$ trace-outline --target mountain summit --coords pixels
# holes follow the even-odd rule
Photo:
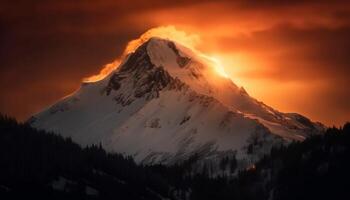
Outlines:
[[[317,134],[323,129],[322,125],[314,122],[301,115],[293,113],[282,113],[251,97],[244,89],[237,86],[228,78],[217,73],[215,63],[200,54],[173,41],[159,38],[151,38],[127,56],[115,70],[103,79],[97,82],[85,83],[76,92],[43,111],[33,116],[29,121],[33,127],[48,130],[71,138],[82,145],[100,144],[109,151],[122,153],[133,156],[137,162],[149,164],[156,163],[171,164],[183,161],[195,155],[202,160],[215,160],[230,156],[234,156],[243,166],[258,159],[264,154],[270,151],[271,147],[295,140],[302,140],[310,134]]]

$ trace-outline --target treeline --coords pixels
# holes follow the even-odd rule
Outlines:
[[[230,178],[223,176],[212,178],[199,174],[190,177],[186,176],[181,177],[180,175],[186,173],[186,168],[179,166],[165,167],[161,170],[157,169],[158,174],[160,171],[167,178],[169,183],[184,190],[189,187],[191,192],[188,196],[188,199],[195,200],[210,200],[214,199],[227,200],[231,199],[246,200],[306,200],[315,199],[319,200],[340,199],[350,199],[350,123],[346,123],[342,128],[330,128],[323,134],[319,135],[315,135],[302,142],[294,142],[290,145],[272,149],[270,155],[266,156],[253,166],[239,172],[236,178]],[[187,195],[182,193],[182,198]]]
[[[270,195],[274,197],[273,199],[280,200],[305,199],[350,199],[350,187],[349,183],[350,179],[350,123],[346,123],[342,128],[329,128],[325,134],[311,137],[300,143],[294,143],[285,148],[275,149],[271,150],[271,155],[262,160],[258,163],[260,178],[263,179],[270,176],[267,187],[270,191]]]
[[[0,118],[0,193],[2,197],[6,197],[54,199],[94,199],[98,198],[107,199],[161,199],[161,197],[168,197],[169,187],[163,178],[142,166],[136,165],[132,158],[116,154],[108,153],[98,145],[94,145],[86,148],[82,148],[68,138],[66,139],[55,134],[37,130],[26,124],[17,123],[14,119],[1,115]]]
[[[349,199],[350,161],[350,123],[345,124],[342,128],[330,128],[324,134],[311,137],[302,142],[295,142],[287,146],[272,149],[270,155],[266,156],[253,166],[239,172],[236,178],[227,177],[223,174],[215,177],[210,176],[204,171],[200,173],[191,173],[199,158],[195,155],[183,163],[171,166],[157,165],[149,166],[137,165],[131,157],[125,157],[119,154],[107,153],[99,144],[84,148],[71,141],[55,134],[37,130],[26,124],[19,123],[13,119],[0,115],[0,198],[7,197],[54,199],[150,199],[219,200],[237,199],[242,200],[256,200],[333,199]],[[235,159],[225,159],[219,161],[219,168],[234,171],[237,164]]]

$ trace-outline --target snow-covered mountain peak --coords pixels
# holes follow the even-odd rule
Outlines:
[[[174,77],[181,79],[185,79],[189,77],[194,78],[199,78],[204,77],[207,79],[216,79],[217,82],[220,78],[223,81],[227,81],[228,78],[217,73],[216,67],[217,63],[216,63],[207,56],[193,49],[186,47],[186,46],[171,40],[157,37],[151,37],[137,48],[134,52],[130,54],[135,58],[141,55],[146,55],[149,60],[154,66],[159,67],[163,67]]]
[[[218,73],[216,63],[211,60],[206,56],[195,50],[188,48],[183,45],[173,41],[156,37],[152,37],[139,46],[135,51],[128,55],[126,59],[116,71],[116,73],[135,73],[137,78],[152,71],[156,68],[161,68],[174,79],[177,79],[191,87],[195,91],[204,95],[213,96],[223,103],[229,106],[233,109],[240,110],[239,106],[234,108],[233,104],[239,105],[235,102],[241,101],[249,96],[243,89],[236,86],[232,81],[232,80]]]
[[[182,161],[197,153],[204,159],[217,159],[229,155],[234,155],[245,162],[256,159],[268,151],[273,145],[281,144],[281,141],[302,140],[309,134],[318,132],[323,127],[298,114],[282,113],[249,96],[245,90],[237,86],[228,78],[217,73],[215,69],[215,64],[200,53],[171,40],[159,38],[150,38],[125,57],[119,66],[102,80],[84,84],[79,90],[45,110],[35,115],[30,121],[32,126],[61,134],[85,145],[101,143],[106,149],[134,156],[137,162],[154,163],[172,163]]]

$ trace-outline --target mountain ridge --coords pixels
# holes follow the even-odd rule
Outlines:
[[[227,152],[233,152],[241,161],[242,168],[258,159],[275,145],[280,145],[289,141],[298,140],[303,140],[308,134],[320,132],[324,127],[298,114],[281,113],[249,96],[243,89],[234,84],[231,80],[216,73],[212,63],[189,49],[175,42],[160,38],[151,38],[126,57],[119,67],[100,81],[84,84],[78,91],[49,108],[33,116],[30,121],[32,126],[56,132],[66,137],[71,137],[80,144],[85,145],[100,143],[108,150],[131,155],[139,162],[151,164],[156,163],[172,164],[188,158],[192,155],[200,153],[202,159],[214,160],[221,157]]]

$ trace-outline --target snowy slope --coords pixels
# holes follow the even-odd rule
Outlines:
[[[101,81],[90,83],[83,83],[80,89],[73,94],[61,100],[54,105],[32,117],[29,122],[35,127],[52,131],[70,138],[83,145],[100,143],[108,150],[133,155],[137,162],[150,163],[165,163],[170,164],[185,160],[192,155],[199,155],[204,159],[215,159],[233,152],[239,160],[255,160],[263,154],[269,151],[272,146],[280,144],[284,141],[301,140],[311,133],[317,133],[322,129],[322,125],[314,123],[301,115],[295,114],[281,113],[249,96],[243,89],[238,87],[229,79],[215,73],[215,67],[211,61],[183,46],[168,40],[157,38],[151,38],[132,53],[128,55],[118,68]],[[247,153],[248,146],[253,147],[253,152]]]

